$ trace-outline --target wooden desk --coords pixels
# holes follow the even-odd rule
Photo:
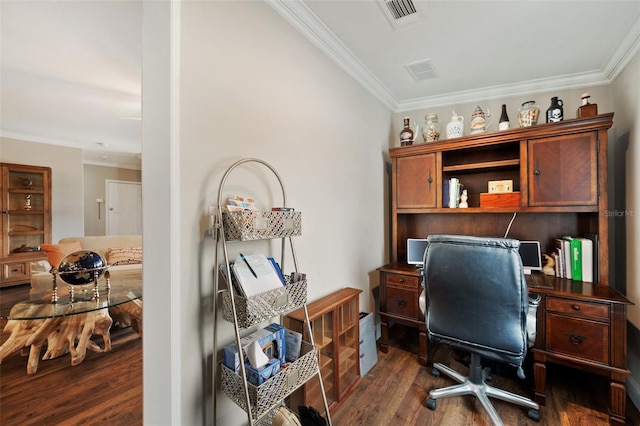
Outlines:
[[[610,382],[610,397],[609,406],[611,423],[625,423],[626,396],[625,381],[630,372],[627,368],[626,307],[630,302],[622,295],[608,286],[557,278],[539,273],[525,276],[530,294],[540,294],[541,300],[537,312],[537,329],[536,342],[533,349],[534,361],[535,398],[538,403],[544,406],[546,397],[546,363],[550,362],[579,369],[607,377]],[[414,266],[403,264],[389,264],[380,268],[380,305],[381,327],[380,350],[386,353],[388,348],[390,322],[396,322],[419,329],[420,350],[419,361],[427,365],[427,343],[425,318],[418,305],[418,299],[422,291],[420,270]]]
[[[627,368],[627,355],[626,306],[631,303],[625,297],[608,286],[569,280],[535,273],[526,277],[530,293],[540,294],[541,299],[537,314],[537,332],[536,341],[533,351],[535,363],[534,367],[535,395],[537,403],[544,405],[546,397],[546,363],[550,362],[583,370],[607,377],[610,382],[610,396],[609,400],[610,422],[625,424],[626,393],[625,381],[630,372]]]

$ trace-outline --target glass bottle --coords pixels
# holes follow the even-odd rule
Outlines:
[[[546,110],[546,122],[549,123],[554,122],[558,122],[563,120],[563,101],[557,97],[551,97],[551,103],[550,107]]]
[[[507,114],[506,108],[506,104],[502,104],[502,110],[501,115],[499,121],[499,130],[505,130],[509,129],[510,125],[509,118]]]
[[[582,96],[582,105],[578,108],[577,115],[578,118],[592,117],[597,115],[597,104],[590,103],[590,94],[585,92]]]
[[[410,123],[410,117],[404,117],[404,126],[400,133],[400,138],[401,146],[407,146],[413,144],[414,136],[414,132],[412,128],[411,130]]]
[[[425,122],[423,128],[423,137],[425,142],[434,142],[439,140],[441,128],[438,118],[437,113],[430,113],[425,116]]]

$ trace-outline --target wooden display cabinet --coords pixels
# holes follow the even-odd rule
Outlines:
[[[363,290],[349,288],[345,288],[307,305],[308,313],[313,336],[313,341],[319,352],[319,365],[328,406],[331,414],[338,408],[361,381],[359,361],[359,295]],[[311,406],[321,411],[323,406],[320,387],[318,381],[312,380],[291,395],[291,407],[296,408],[301,405],[306,406]],[[286,328],[303,334],[303,340],[310,341],[305,323],[305,318],[303,309],[299,309],[285,316],[283,323]]]
[[[550,361],[606,376],[610,381],[610,417],[613,422],[624,422],[626,397],[624,383],[629,372],[626,366],[626,305],[631,302],[609,285],[609,246],[607,178],[607,133],[613,122],[613,112],[595,116],[508,130],[390,149],[392,177],[391,263],[380,268],[381,351],[387,352],[390,323],[398,322],[420,329],[421,361],[426,363],[426,341],[424,317],[416,307],[420,291],[419,272],[406,263],[406,242],[408,238],[425,238],[432,234],[462,234],[502,238],[508,230],[509,238],[540,241],[543,253],[553,253],[556,239],[565,235],[578,236],[597,233],[599,242],[595,260],[599,264],[592,284],[557,278],[531,284],[529,290],[541,296],[537,327],[537,340],[534,348],[536,400],[544,404],[546,363]],[[514,192],[519,192],[519,203],[513,207],[480,208],[480,194],[488,192],[488,181],[512,180]],[[468,192],[468,208],[448,208],[443,201],[443,181],[457,177]]]
[[[51,243],[51,169],[47,167],[41,167],[4,163],[0,163],[2,180],[0,185],[2,214],[0,229],[1,240],[0,257],[1,272],[0,277],[0,287],[4,287],[26,283],[30,281],[31,262],[46,259],[45,253],[40,250],[41,244]]]

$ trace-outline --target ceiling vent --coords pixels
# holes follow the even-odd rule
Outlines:
[[[437,76],[436,72],[432,66],[430,60],[424,60],[408,64],[405,65],[405,66],[414,79],[418,82],[430,79],[436,78]]]
[[[384,14],[395,29],[417,21],[419,20],[419,15],[415,5],[412,0],[379,0],[379,3]]]

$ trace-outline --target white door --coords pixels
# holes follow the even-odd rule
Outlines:
[[[142,194],[141,183],[137,182],[106,180],[106,235],[142,235]]]

